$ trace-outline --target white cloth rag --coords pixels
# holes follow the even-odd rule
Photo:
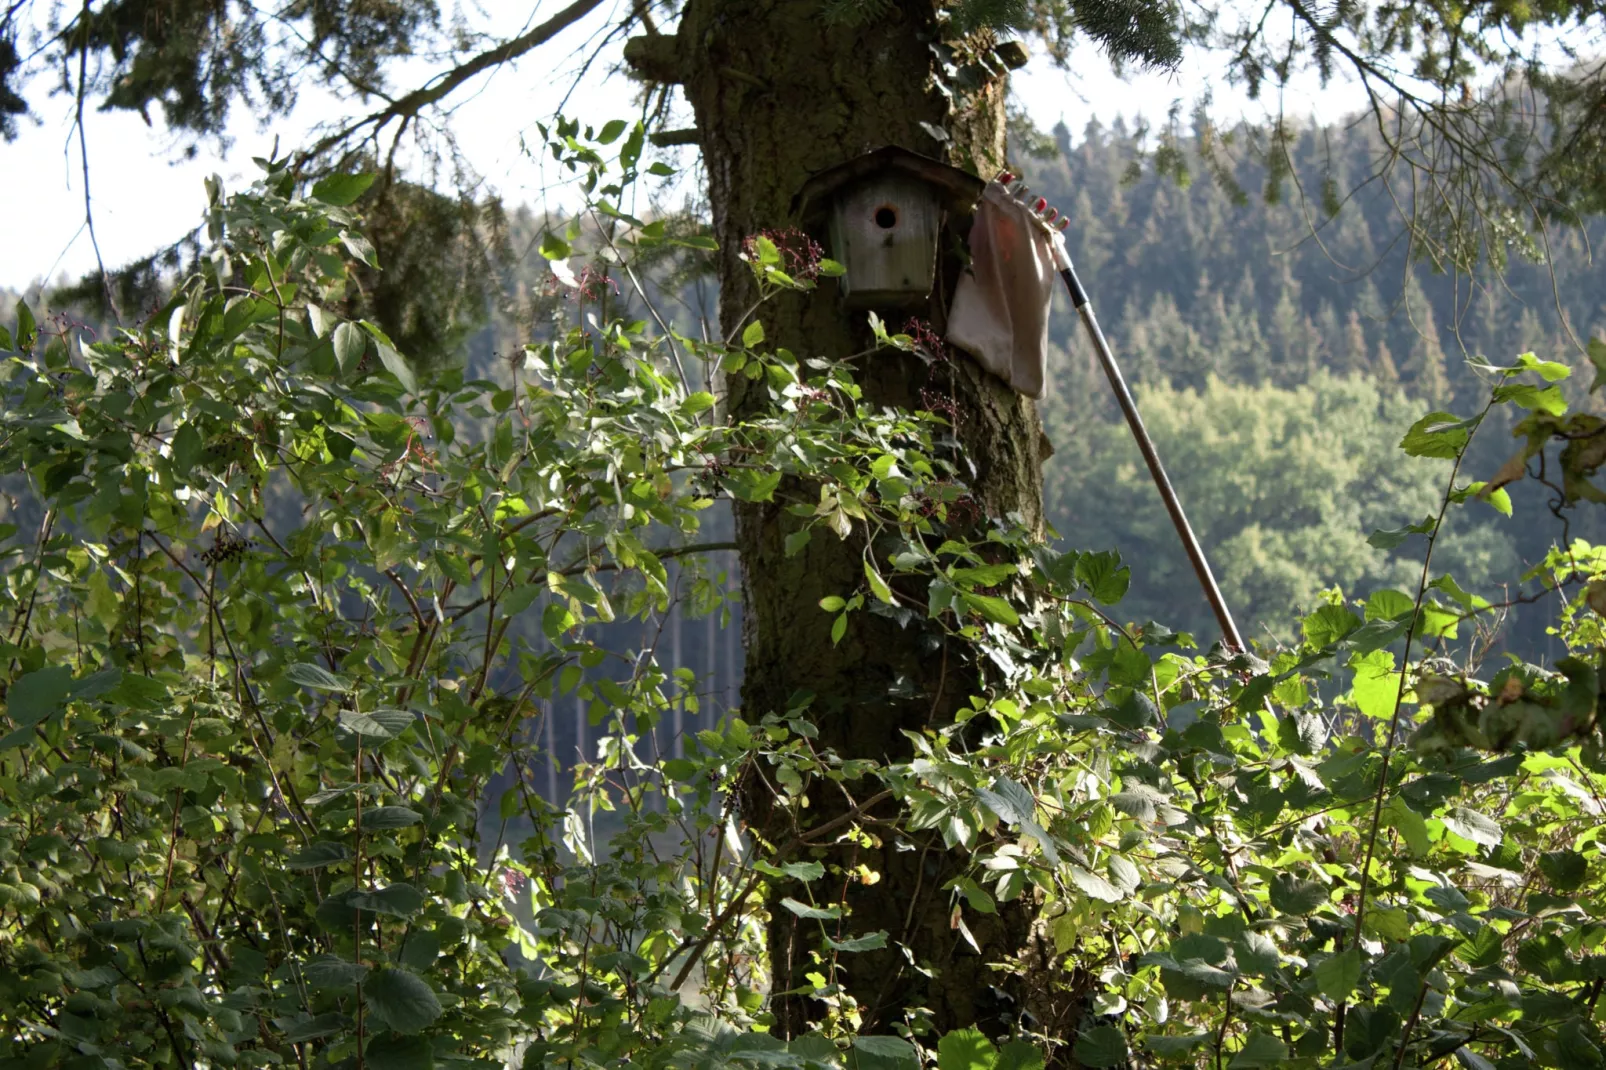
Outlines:
[[[1055,272],[1068,264],[1061,236],[1049,230],[996,181],[987,184],[969,234],[971,263],[958,281],[948,323],[948,341],[974,356],[980,364],[1022,394],[1036,399],[1042,395],[1045,380],[1049,313]]]

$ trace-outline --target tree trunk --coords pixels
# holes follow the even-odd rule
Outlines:
[[[1002,166],[1004,149],[1003,77],[968,91],[945,91],[936,6],[928,0],[895,0],[884,16],[855,25],[828,23],[825,0],[688,0],[677,35],[633,40],[626,56],[647,76],[682,83],[694,108],[720,255],[721,321],[729,335],[757,299],[750,270],[739,257],[746,236],[793,225],[793,197],[812,174],[883,145],[896,144],[990,176]],[[862,587],[862,542],[819,532],[802,553],[788,559],[782,545],[797,523],[779,503],[737,505],[737,534],[745,592],[746,675],[741,698],[750,718],[785,708],[795,692],[809,691],[820,744],[847,758],[898,760],[910,753],[902,732],[946,722],[975,689],[979,670],[973,652],[920,618],[902,626],[889,617],[856,612],[840,646],[830,642],[831,616],[818,608],[819,599]],[[941,887],[961,869],[940,843],[896,843],[891,837],[871,848],[836,848],[826,856],[826,887],[849,908],[842,936],[887,931],[888,950],[840,956],[843,980],[862,1010],[865,1032],[883,1031],[904,1007],[925,1007],[938,1032],[1002,1016],[996,976],[984,967],[1026,947],[1028,918],[1018,909],[969,923],[986,957],[978,956],[950,925],[950,894]],[[962,457],[978,517],[1016,514],[1034,529],[1042,526],[1041,462],[1046,446],[1034,405],[962,355],[931,366],[895,350],[863,357],[858,380],[871,404],[929,408],[933,394],[954,403]],[[762,308],[767,343],[805,355],[844,356],[871,348],[867,316],[844,308],[833,282],[824,279],[815,294],[785,294]],[[770,942],[777,1033],[795,1036],[821,1015],[821,1006],[789,992],[806,986],[819,923],[802,923],[776,903],[771,911]],[[791,833],[756,789],[744,800],[747,820],[775,843]],[[808,820],[822,823],[849,805],[838,788],[813,791]],[[959,264],[949,258],[927,314],[939,329]],[[730,411],[752,412],[764,394],[739,377],[730,382]],[[848,786],[859,801],[877,789],[864,782]],[[880,875],[873,885],[854,877],[860,865]],[[897,944],[909,948],[924,972],[912,969]]]

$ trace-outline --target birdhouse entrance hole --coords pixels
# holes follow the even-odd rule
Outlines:
[[[837,290],[848,308],[918,308],[927,302],[935,275],[939,235],[946,216],[969,213],[984,187],[980,179],[959,169],[896,146],[888,146],[818,172],[800,189],[795,207],[802,224],[811,227],[825,223],[832,257],[845,266],[846,274],[837,281]]]

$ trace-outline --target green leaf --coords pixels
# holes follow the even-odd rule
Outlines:
[[[888,943],[888,935],[885,930],[841,941],[827,936],[826,943],[831,950],[842,952],[861,952],[871,950],[877,950],[886,948]]]
[[[347,206],[355,202],[375,181],[377,175],[370,173],[362,174],[339,174],[324,176],[312,186],[312,197],[326,204],[339,207]]]
[[[788,897],[781,900],[781,905],[798,917],[807,919],[826,920],[839,918],[842,912],[840,907],[817,908]]]
[[[1587,875],[1587,861],[1583,855],[1572,849],[1563,849],[1543,853],[1539,859],[1539,868],[1555,890],[1564,894],[1572,891],[1582,884]]]
[[[73,685],[72,670],[67,666],[52,666],[22,676],[11,687],[7,697],[9,717],[20,727],[29,727],[45,719],[62,707],[72,692]]]
[[[803,550],[809,543],[812,535],[812,527],[806,527],[790,533],[785,537],[784,550],[785,556],[789,558],[795,556]]]
[[[1120,563],[1119,554],[1113,551],[1102,551],[1095,553],[1084,553],[1078,559],[1075,570],[1076,577],[1089,591],[1096,600],[1105,604],[1116,604],[1125,595],[1130,583],[1130,570]]]
[[[1029,1042],[1021,1040],[1011,1040],[1003,1046],[993,1070],[1044,1070],[1045,1062],[1042,1052]]]
[[[1412,855],[1418,857],[1424,856],[1431,850],[1431,843],[1425,819],[1409,806],[1403,796],[1395,795],[1389,802],[1384,811],[1384,815],[1390,827],[1398,831]]]
[[[909,1041],[895,1036],[862,1035],[854,1038],[852,1050],[852,1067],[856,1070],[919,1070],[920,1060],[917,1051]]]
[[[364,713],[353,711],[341,711],[339,720],[342,727],[349,731],[366,738],[387,741],[399,736],[415,722],[415,715],[405,710],[382,709]]]
[[[1352,656],[1349,665],[1355,672],[1351,695],[1358,709],[1367,716],[1380,719],[1392,717],[1400,693],[1401,673],[1394,671],[1394,655],[1384,650],[1375,650]]]
[[[1302,628],[1307,642],[1313,647],[1322,648],[1337,642],[1361,626],[1362,620],[1344,606],[1324,605],[1302,620]]]
[[[1069,874],[1073,884],[1080,890],[1091,898],[1106,902],[1119,902],[1126,898],[1119,888],[1104,878],[1080,866],[1072,864],[1069,868]]]
[[[761,321],[753,320],[742,332],[742,345],[748,349],[763,343],[765,336],[765,331]]]
[[[422,820],[421,815],[406,806],[387,805],[364,810],[362,814],[362,825],[365,830],[373,831],[395,829],[410,826]]]
[[[341,842],[319,841],[308,845],[301,851],[287,859],[284,864],[288,870],[311,870],[346,861],[351,857],[351,850]]]
[[[1364,931],[1387,941],[1398,942],[1406,940],[1409,936],[1411,928],[1410,914],[1398,907],[1385,908],[1374,906],[1364,917],[1363,927]]]
[[[821,598],[818,604],[821,609],[827,612],[840,612],[846,605],[846,601],[839,596],[832,595]]]
[[[1606,383],[1606,341],[1598,337],[1590,337],[1587,346],[1587,356],[1596,370],[1596,375],[1590,386],[1590,392],[1593,393]]]
[[[825,872],[823,864],[818,862],[800,862],[786,863],[778,866],[767,862],[758,861],[753,864],[755,869],[768,875],[796,880],[807,883],[822,878]]]
[[[1499,845],[1503,837],[1500,825],[1489,817],[1477,811],[1464,807],[1455,807],[1439,817],[1449,831],[1462,838],[1483,846],[1493,847]]]
[[[1309,914],[1328,901],[1329,893],[1327,887],[1319,882],[1304,880],[1287,873],[1280,873],[1274,877],[1269,890],[1270,901],[1273,907],[1282,913],[1294,915],[1304,915]]]
[[[1313,971],[1318,992],[1334,1002],[1346,1000],[1360,980],[1363,964],[1359,948],[1351,947],[1341,952],[1330,956],[1317,965]]]
[[[376,250],[370,241],[362,235],[349,232],[342,232],[340,236],[341,243],[353,257],[372,267],[379,268]]]
[[[201,458],[204,448],[204,440],[193,423],[185,422],[175,433],[172,440],[170,457],[175,475],[182,479],[189,475],[197,461]]]
[[[1415,605],[1414,600],[1403,592],[1393,589],[1381,589],[1374,592],[1368,597],[1364,610],[1366,620],[1395,621],[1409,614]]]
[[[32,349],[37,338],[36,322],[30,308],[24,300],[20,299],[16,303],[17,327],[14,340],[16,348],[20,351],[26,352]]]
[[[1273,974],[1278,968],[1280,957],[1276,944],[1271,938],[1260,932],[1249,931],[1241,935],[1234,943],[1236,960],[1240,970],[1265,975]]]
[[[988,621],[1010,627],[1018,626],[1020,622],[1019,616],[1007,600],[996,596],[975,594],[961,591],[958,596],[967,607],[977,612]]]
[[[347,1031],[354,1025],[353,1021],[345,1015],[338,1012],[329,1012],[313,1017],[309,1017],[288,1023],[285,1028],[285,1040],[292,1043],[300,1043]]]
[[[1455,459],[1469,441],[1471,432],[1477,425],[1479,418],[1463,419],[1447,412],[1434,411],[1414,423],[1399,445],[1409,456]]]
[[[565,260],[571,255],[572,249],[568,242],[553,234],[547,233],[542,236],[539,248],[539,252],[542,257],[550,261],[559,260]]]
[[[350,373],[361,360],[367,345],[367,338],[361,328],[349,321],[343,321],[334,329],[332,340],[332,346],[339,366],[342,372]]]
[[[938,1045],[938,1070],[993,1070],[998,1056],[998,1050],[988,1038],[974,1027],[952,1031],[942,1037]]]
[[[379,890],[353,893],[347,897],[347,903],[354,909],[400,917],[407,917],[419,912],[424,902],[424,896],[410,884],[398,883]]]
[[[1283,1041],[1257,1029],[1250,1033],[1244,1045],[1227,1064],[1228,1070],[1258,1070],[1262,1068],[1275,1068],[1283,1066],[1287,1060],[1288,1050]]]
[[[714,406],[716,400],[713,394],[705,391],[700,391],[688,395],[681,405],[682,412],[688,415],[696,415]]]
[[[438,959],[442,944],[440,936],[435,931],[413,931],[408,935],[398,958],[401,964],[416,971],[427,971]]]
[[[348,988],[364,980],[370,969],[365,965],[331,955],[320,955],[306,962],[302,967],[302,971],[310,984],[317,988]]]
[[[364,1064],[367,1070],[432,1070],[435,1064],[432,1045],[428,1038],[382,1034],[369,1040],[364,1051]]]
[[[442,1013],[441,1005],[431,987],[410,971],[397,968],[380,970],[367,981],[363,992],[368,1009],[388,1027],[398,1033],[415,1033],[431,1025]]]
[[[345,692],[350,690],[350,684],[343,678],[319,666],[308,663],[292,663],[286,667],[285,674],[288,679],[302,686],[317,690]]]
[[[408,393],[417,393],[417,382],[411,367],[407,360],[393,348],[383,343],[376,343],[381,363],[400,383]]]
[[[1433,531],[1436,521],[1434,517],[1427,517],[1414,524],[1395,529],[1381,529],[1373,531],[1367,540],[1368,544],[1381,550],[1391,550],[1397,547],[1413,534],[1428,534]]]
[[[1533,352],[1519,354],[1518,361],[1518,366],[1524,370],[1537,372],[1546,382],[1555,382],[1568,378],[1572,372],[1567,365],[1553,361],[1539,360]]]
[[[864,573],[873,595],[881,602],[885,604],[894,604],[894,598],[889,587],[869,561],[865,560],[863,564]]]
[[[1173,1036],[1148,1036],[1144,1038],[1143,1045],[1145,1049],[1165,1059],[1181,1059],[1213,1038],[1208,1032]]]
[[[598,144],[608,145],[619,138],[629,125],[626,120],[618,119],[613,119],[604,124],[597,138]]]
[[[1100,1025],[1079,1036],[1074,1044],[1072,1053],[1079,1064],[1088,1067],[1099,1068],[1124,1065],[1129,1055],[1125,1035],[1113,1026]]]

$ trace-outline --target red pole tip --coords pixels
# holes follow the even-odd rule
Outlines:
[[[1041,212],[1047,207],[1047,203],[1046,199],[1039,197],[1034,203],[1034,211]]]
[[[1054,228],[1063,233],[1068,229],[1070,222],[1069,217],[1063,217]]]
[[[1015,176],[1010,172],[1006,170],[1000,172],[995,180],[1000,184],[1007,185],[1014,181]]]
[[[1052,224],[1057,218],[1059,214],[1057,209],[1050,207],[1044,215],[1045,221]]]

